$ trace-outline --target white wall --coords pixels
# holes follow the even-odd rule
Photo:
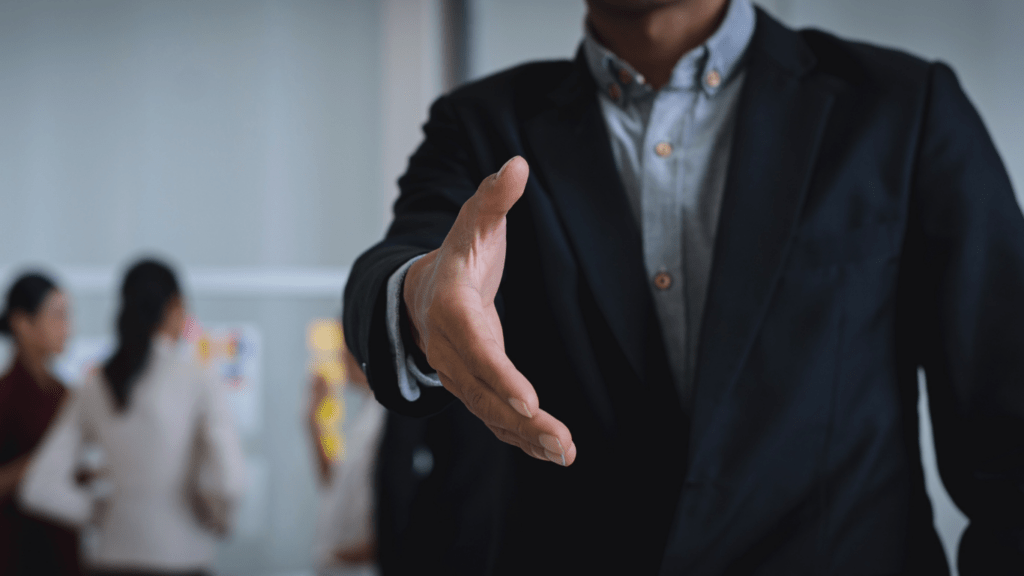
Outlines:
[[[391,205],[398,195],[396,180],[405,171],[409,157],[422,140],[421,126],[426,121],[430,104],[443,92],[442,69],[442,45],[441,0],[383,0],[382,4],[383,22],[382,80],[383,124],[381,143],[382,176],[380,200],[385,207],[384,218],[389,225],[392,216]]]
[[[477,78],[526,61],[559,58],[572,58],[582,37],[585,12],[584,0],[468,0],[469,52],[468,66],[470,78]]]
[[[380,107],[379,16],[376,1],[253,2],[246,0],[189,3],[112,1],[80,2],[2,2],[0,22],[0,126],[0,169],[4,210],[0,212],[0,262],[36,260],[83,265],[116,265],[140,249],[155,248],[188,265],[337,265],[351,261],[382,225],[381,205],[376,201]]]
[[[192,309],[204,324],[251,322],[263,331],[263,427],[245,442],[253,481],[243,525],[225,548],[219,563],[223,573],[253,575],[309,570],[317,505],[312,457],[303,425],[308,357],[304,330],[311,319],[338,315],[345,272],[356,256],[381,236],[386,213],[382,193],[382,16],[378,0],[225,0],[190,2],[0,0],[0,269],[3,290],[17,268],[36,264],[55,271],[72,296],[78,337],[109,335],[116,304],[113,293],[122,267],[143,250],[169,256],[184,277]]]

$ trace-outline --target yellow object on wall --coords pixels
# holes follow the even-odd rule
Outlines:
[[[307,330],[307,343],[311,358],[311,372],[321,377],[328,385],[328,393],[316,408],[316,418],[320,436],[319,440],[325,453],[330,460],[336,462],[344,459],[345,445],[344,436],[341,430],[345,415],[345,407],[341,391],[347,376],[341,359],[344,346],[344,340],[341,325],[337,320],[321,319],[310,323]]]

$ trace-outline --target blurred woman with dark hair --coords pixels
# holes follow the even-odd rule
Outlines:
[[[68,299],[52,280],[38,273],[28,273],[19,277],[8,291],[4,308],[0,316],[0,334],[13,338],[14,358],[10,368],[0,379],[0,575],[79,574],[77,532],[27,515],[15,503],[14,495],[28,465],[30,455],[37,447],[67,394],[65,386],[51,375],[47,367],[53,357],[62,352],[69,333]]]
[[[117,320],[118,348],[102,368],[89,375],[31,462],[20,492],[22,502],[30,509],[80,525],[95,522],[99,535],[97,552],[89,559],[96,574],[204,574],[214,560],[218,538],[229,530],[231,512],[243,493],[245,463],[220,384],[208,373],[184,359],[177,346],[185,319],[185,308],[177,280],[166,264],[146,259],[129,268],[121,290],[121,309]],[[86,441],[100,446],[107,462],[102,476],[110,488],[108,497],[98,502],[74,483],[73,475],[78,455]]]

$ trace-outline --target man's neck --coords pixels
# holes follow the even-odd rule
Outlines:
[[[705,42],[717,29],[725,15],[729,0],[684,0],[646,8],[621,8],[603,0],[588,0],[588,22],[597,39],[614,54],[627,62],[640,73],[653,88],[659,89],[669,82],[674,67],[683,55]]]

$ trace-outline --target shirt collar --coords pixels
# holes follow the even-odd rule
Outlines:
[[[705,43],[684,54],[674,67],[667,89],[688,90],[702,89],[709,95],[713,95],[736,75],[754,32],[756,16],[749,0],[730,0],[725,16],[720,26]],[[593,34],[588,23],[585,27],[584,49],[586,60],[591,73],[609,98],[621,105],[625,105],[629,99],[653,92],[652,88],[635,69],[601,44]]]

